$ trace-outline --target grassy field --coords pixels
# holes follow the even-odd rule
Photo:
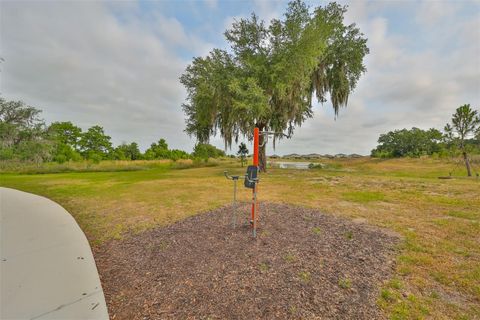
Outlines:
[[[327,169],[298,170],[272,169],[261,177],[259,200],[286,202],[319,209],[329,214],[364,220],[371,224],[389,229],[402,235],[404,240],[399,249],[396,274],[379,293],[378,303],[392,319],[480,319],[480,180],[475,178],[438,179],[439,176],[446,176],[456,165],[443,160],[421,159],[376,160],[363,158],[352,160],[329,160]],[[122,237],[125,232],[138,232],[156,226],[168,224],[194,214],[230,203],[232,196],[232,183],[224,178],[223,171],[228,170],[232,173],[243,174],[244,169],[229,160],[223,160],[210,167],[191,168],[191,164],[174,165],[165,163],[134,165],[134,169],[119,171],[125,165],[111,164],[105,170],[95,170],[95,166],[74,172],[35,174],[0,173],[0,185],[40,194],[52,199],[64,206],[76,219],[93,245],[100,245],[105,240]],[[238,191],[240,200],[249,201],[251,194],[242,188]],[[458,168],[456,174],[464,173]]]

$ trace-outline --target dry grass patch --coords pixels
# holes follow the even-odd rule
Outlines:
[[[259,189],[259,199],[268,201],[293,203],[304,207],[318,208],[327,213],[360,220],[366,223],[388,228],[403,235],[404,239],[397,261],[396,284],[385,283],[384,291],[379,292],[379,302],[387,314],[396,319],[430,318],[435,319],[474,319],[480,315],[480,179],[465,179],[440,180],[436,177],[448,175],[454,166],[451,162],[431,159],[400,159],[388,160],[356,159],[352,160],[327,160],[340,163],[335,170],[294,170],[272,169],[266,174],[262,174]],[[233,174],[243,174],[246,169],[226,161],[215,167],[176,170],[160,167],[142,171],[70,173],[33,175],[1,175],[0,184],[46,196],[66,207],[74,216],[92,243],[98,244],[108,239],[117,238],[130,231],[136,232],[183,219],[194,214],[231,203],[233,185],[223,177],[223,171],[228,170]],[[251,191],[239,187],[238,201],[250,201]],[[356,241],[353,233],[351,241]]]

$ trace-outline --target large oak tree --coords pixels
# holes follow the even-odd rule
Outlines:
[[[336,115],[340,107],[347,106],[348,99],[361,75],[366,71],[363,60],[369,51],[366,45],[367,40],[355,24],[344,25],[344,16],[347,8],[334,3],[312,9],[300,1],[292,1],[289,5],[282,19],[273,19],[268,26],[253,13],[250,18],[237,21],[224,34],[230,46],[228,50],[214,49],[207,57],[195,57],[179,80],[186,87],[188,95],[183,107],[186,117],[186,132],[196,137],[200,143],[207,143],[212,135],[220,133],[227,148],[242,135],[251,138],[254,126],[264,130],[291,135],[295,127],[300,125],[308,118],[313,116],[312,105],[313,99],[323,103],[329,96]],[[265,145],[260,149],[260,166],[263,171],[266,167]]]

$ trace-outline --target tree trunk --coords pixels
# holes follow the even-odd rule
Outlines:
[[[261,172],[265,172],[267,171],[267,167],[266,148],[266,144],[264,144],[264,140],[265,136],[260,133],[265,129],[265,125],[261,124],[257,124],[257,128],[258,127],[260,132],[259,137],[259,168]]]
[[[262,147],[263,140],[262,136],[260,136],[259,143],[259,163],[260,171],[265,172],[267,171],[267,167],[266,150],[266,145],[263,145]]]
[[[470,178],[472,176],[471,171],[471,169],[467,154],[464,150],[463,155],[463,156],[467,170],[467,173]]]

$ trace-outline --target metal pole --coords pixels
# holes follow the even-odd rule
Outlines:
[[[256,238],[256,233],[257,223],[256,219],[257,220],[255,212],[256,211],[257,193],[257,184],[255,181],[253,192],[253,213],[254,211],[253,220],[253,237]]]
[[[234,182],[234,189],[233,206],[233,228],[236,228],[236,191],[237,179],[235,179]]]
[[[258,167],[259,163],[259,128],[254,128],[254,148],[253,161],[253,165]],[[256,207],[255,203],[256,199],[256,182],[252,191],[252,195],[253,197],[251,213],[252,226],[255,231],[255,227],[256,211],[255,213]]]
[[[227,179],[232,180],[234,181],[233,200],[233,207],[232,209],[233,213],[232,220],[233,228],[237,227],[236,226],[236,196],[237,182],[239,178],[239,176],[230,176],[228,175],[228,171],[224,171],[224,174]]]

